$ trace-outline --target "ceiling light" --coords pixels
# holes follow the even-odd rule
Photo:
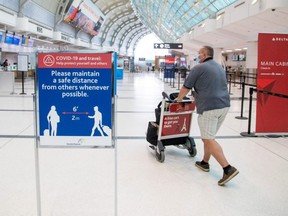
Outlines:
[[[257,3],[259,1],[257,0],[253,0],[251,4],[253,5]]]

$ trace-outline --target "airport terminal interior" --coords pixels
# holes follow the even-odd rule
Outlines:
[[[263,33],[277,35],[279,42],[288,44],[288,2],[284,0],[113,0],[14,0],[8,1],[0,0],[0,36],[1,40],[0,101],[0,216],[184,216],[282,216],[287,215],[288,185],[288,127],[287,82],[284,86],[284,93],[266,92],[266,97],[280,97],[279,114],[273,122],[284,122],[284,131],[279,132],[256,133],[259,128],[259,98],[263,97],[251,90],[259,87],[259,71],[272,68],[272,63],[267,61],[258,68],[259,47],[258,34]],[[226,118],[216,136],[230,164],[238,169],[240,173],[222,187],[217,184],[223,175],[223,169],[215,159],[211,156],[209,172],[203,172],[194,163],[203,159],[204,150],[199,128],[197,108],[191,112],[185,112],[191,119],[188,135],[195,144],[192,154],[187,148],[186,143],[167,145],[160,155],[147,140],[148,122],[156,122],[155,109],[163,100],[163,91],[169,95],[179,91],[191,69],[199,63],[198,50],[205,45],[214,47],[214,60],[220,64],[226,73],[227,83],[231,104]],[[45,72],[51,71],[51,77],[63,71],[62,82],[73,88],[82,88],[80,84],[70,85],[70,73],[81,70],[74,78],[79,81],[85,72],[91,70],[93,62],[99,63],[89,79],[85,78],[81,82],[91,81],[90,87],[95,86],[96,97],[82,93],[74,99],[59,89],[47,94],[42,87],[45,83],[52,88],[51,80],[46,80]],[[44,104],[54,100],[59,103],[56,110],[61,115],[58,121],[58,135],[53,134],[50,112],[41,120]],[[103,122],[108,123],[108,131],[92,125],[92,118],[96,119],[97,109],[82,112],[81,108],[98,102],[99,111],[103,113]],[[284,71],[275,74],[287,81],[287,56],[285,61],[280,55],[278,63]],[[144,42],[144,50],[139,50],[140,42],[152,34],[158,41]],[[149,46],[154,46],[150,53],[153,57],[145,56],[145,43]],[[77,62],[83,62],[84,55],[96,57],[85,59],[87,66],[75,66]],[[66,66],[55,66],[52,56],[57,56],[56,62],[65,62]],[[104,63],[106,53],[110,57],[107,68]],[[74,108],[71,112],[60,111],[65,107]],[[273,45],[264,48],[274,54]],[[189,91],[188,98],[193,101],[193,94]],[[160,124],[166,121],[163,112]],[[67,121],[65,115],[71,115],[71,121]],[[48,134],[41,130],[47,127],[48,119]],[[103,74],[109,74],[110,79],[105,79]],[[44,62],[47,53],[50,58]],[[89,139],[89,146],[84,142]],[[71,143],[78,139],[77,144]],[[67,135],[61,135],[63,130]]]

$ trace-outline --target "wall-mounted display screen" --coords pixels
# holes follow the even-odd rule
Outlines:
[[[5,35],[4,43],[11,44],[13,44],[14,36],[13,34],[7,33]]]
[[[20,37],[16,35],[14,35],[13,40],[13,44],[18,46],[20,43]]]
[[[67,13],[64,18],[64,21],[68,23],[74,27],[83,31],[93,36],[99,35],[98,34],[102,25],[104,21],[104,16],[103,14],[95,4],[89,0],[74,0],[72,4],[71,4],[69,9]]]
[[[28,47],[33,47],[34,44],[34,40],[32,39],[28,39]]]
[[[243,54],[239,54],[239,58],[238,56],[239,60],[240,61],[245,61],[246,59],[245,55]]]
[[[24,46],[28,46],[29,38],[25,36],[23,36],[22,39],[21,45]]]
[[[245,54],[233,53],[232,58],[233,61],[245,61],[246,59],[246,58]]]

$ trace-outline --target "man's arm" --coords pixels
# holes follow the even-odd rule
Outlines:
[[[179,93],[177,98],[174,100],[179,101],[180,101],[189,93],[190,89],[189,89],[184,86],[182,86]]]

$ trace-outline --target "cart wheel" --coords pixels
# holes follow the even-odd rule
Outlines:
[[[162,163],[163,161],[164,163],[165,157],[164,151],[160,151],[160,152],[159,154],[156,150],[156,158],[158,161]]]
[[[161,141],[158,141],[156,148],[156,158],[159,162],[163,163],[161,162],[164,162],[165,158],[164,149],[163,145]]]
[[[191,157],[195,157],[197,155],[197,151],[195,143],[193,138],[189,137],[188,137],[186,141],[186,145],[189,153]]]
[[[191,157],[195,157],[197,154],[197,149],[194,147],[190,148],[192,149],[188,149],[188,151]]]

